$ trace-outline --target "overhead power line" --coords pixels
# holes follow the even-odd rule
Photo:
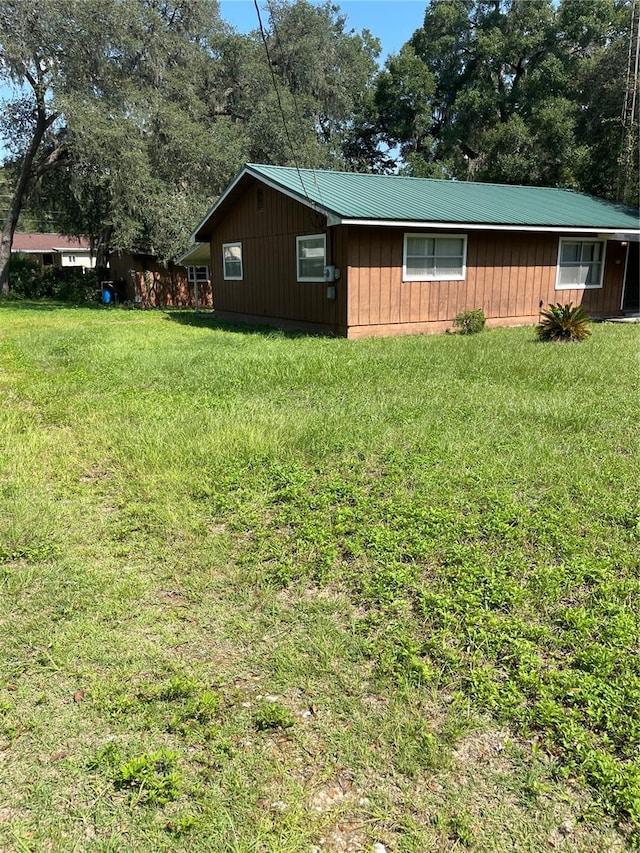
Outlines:
[[[270,54],[269,49],[257,0],[253,0],[258,20],[259,28],[265,51],[267,61],[270,71],[278,105],[282,120],[285,133],[302,190],[306,198],[311,202],[304,183],[296,155],[296,151],[292,141],[285,112],[282,103],[278,85]]]

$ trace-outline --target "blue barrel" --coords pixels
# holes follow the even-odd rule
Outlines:
[[[112,299],[112,295],[110,289],[106,287],[102,287],[102,300],[103,304],[107,305],[111,303]]]

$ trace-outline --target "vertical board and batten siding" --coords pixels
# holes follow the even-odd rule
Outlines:
[[[235,199],[210,235],[212,282],[216,315],[224,318],[321,331],[341,335],[346,335],[346,289],[344,285],[344,272],[346,268],[346,254],[344,250],[344,230],[327,228],[325,217],[305,205],[253,180],[247,180],[236,192]],[[323,282],[297,282],[296,236],[326,233],[327,261],[342,270],[342,280],[335,282],[336,299],[327,299],[327,284]],[[225,281],[223,273],[222,244],[238,241],[242,243],[243,281]],[[263,190],[263,208],[258,210],[258,186]]]
[[[593,289],[555,290],[560,235],[553,234],[480,231],[467,233],[466,280],[460,281],[404,282],[402,278],[404,229],[352,226],[349,231],[347,324],[349,337],[416,331],[439,331],[449,327],[457,314],[462,311],[480,308],[494,325],[537,322],[540,309],[554,302],[582,304],[592,316],[614,316],[620,313],[625,249],[619,242],[609,241],[606,246],[603,288]]]
[[[155,256],[120,252],[114,252],[109,257],[109,268],[110,278],[114,285],[118,300],[134,302],[138,296],[143,307],[166,307],[195,308],[194,285],[188,280],[187,269],[183,266],[170,262],[166,264],[161,263]],[[210,282],[201,282],[199,286],[198,303],[200,307],[212,307],[212,302]]]

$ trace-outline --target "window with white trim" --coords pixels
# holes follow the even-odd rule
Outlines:
[[[225,280],[243,280],[242,250],[242,242],[224,243],[222,247],[223,255],[223,276]]]
[[[188,282],[192,284],[199,283],[205,283],[209,281],[209,270],[208,266],[188,266]]]
[[[406,233],[404,237],[403,264],[403,281],[419,281],[464,280],[466,275],[466,257],[467,239],[466,235],[446,235],[412,234]]]
[[[297,268],[297,282],[324,282],[324,270],[326,263],[326,234],[296,236]]]
[[[601,288],[603,281],[605,241],[599,240],[577,240],[561,238],[559,244],[556,284],[555,290]]]

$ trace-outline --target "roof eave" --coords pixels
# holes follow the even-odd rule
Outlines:
[[[640,228],[636,231],[623,231],[619,228],[569,225],[541,225],[519,224],[489,223],[473,223],[424,220],[394,220],[362,219],[332,216],[329,225],[364,225],[368,226],[438,228],[447,229],[514,231],[557,233],[594,234],[621,240],[632,240],[640,235]]]
[[[176,258],[175,263],[185,266],[203,266],[209,264],[210,256],[210,246],[208,242],[195,242],[188,250]]]

